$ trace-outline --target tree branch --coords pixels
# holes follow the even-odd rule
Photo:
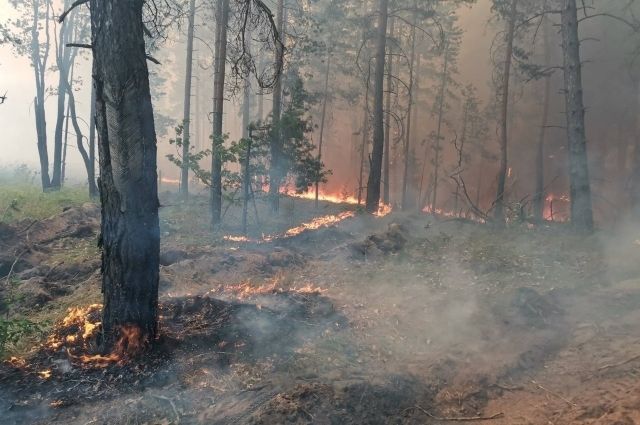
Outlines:
[[[72,10],[81,5],[89,2],[89,0],[76,0],[70,7],[70,8],[62,13],[58,19],[58,23],[62,23],[66,17]]]

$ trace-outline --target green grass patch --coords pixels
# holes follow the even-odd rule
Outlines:
[[[24,184],[20,185],[11,185],[0,183],[0,222],[11,223],[17,222],[24,219],[43,219],[61,213],[65,208],[69,207],[78,206],[90,201],[87,189],[79,186],[72,186],[66,187],[58,191],[54,191],[45,193],[37,186]]]

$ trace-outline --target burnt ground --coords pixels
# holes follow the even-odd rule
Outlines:
[[[0,411],[3,423],[84,424],[396,424],[448,423],[456,419],[483,419],[492,424],[640,424],[640,273],[640,227],[625,226],[586,237],[576,236],[560,225],[533,227],[515,225],[503,232],[462,220],[441,220],[422,215],[392,214],[383,218],[356,216],[335,226],[265,243],[230,243],[206,237],[205,219],[178,205],[162,212],[161,336],[153,352],[116,363],[86,365],[78,358],[82,353],[93,354],[94,340],[47,347],[47,338],[80,334],[82,329],[54,324],[72,306],[87,306],[99,301],[98,209],[90,204],[71,208],[49,219],[14,223],[0,227],[3,316],[24,317],[42,324],[42,335],[32,335],[9,347],[8,354],[18,357],[0,366]],[[297,201],[294,221],[285,210],[273,235],[316,215],[333,214],[346,207],[326,205],[319,214],[309,202]],[[97,322],[99,309],[89,314]]]

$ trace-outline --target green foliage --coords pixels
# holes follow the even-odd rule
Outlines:
[[[14,345],[24,338],[44,333],[41,325],[25,319],[13,319],[9,320],[5,319],[0,319],[0,356],[4,355],[6,350],[9,345]]]

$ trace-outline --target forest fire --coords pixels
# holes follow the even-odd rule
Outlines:
[[[86,307],[74,307],[69,309],[67,315],[54,330],[45,343],[45,348],[56,351],[63,349],[71,360],[92,367],[104,368],[112,364],[120,364],[128,359],[137,355],[143,350],[145,343],[140,329],[134,325],[122,325],[119,330],[120,336],[111,352],[105,355],[97,354],[86,354],[96,347],[95,339],[101,327],[100,316],[102,308],[102,304],[93,304]]]
[[[307,230],[316,230],[320,228],[331,226],[340,222],[344,220],[355,216],[355,212],[351,211],[347,211],[336,215],[329,215],[318,217],[309,222],[301,224],[301,225],[290,229],[285,232],[284,237],[290,237],[298,235]]]
[[[358,204],[357,198],[353,196],[346,193],[338,194],[325,192],[324,190],[320,190],[318,196],[318,201],[324,201],[334,203],[344,203],[354,205]],[[290,197],[303,199],[314,200],[316,199],[315,191],[311,191],[300,193],[298,193],[285,187],[281,189],[280,193]]]
[[[284,288],[280,286],[281,284],[280,280],[276,279],[271,282],[263,285],[254,286],[249,282],[244,282],[239,284],[226,286],[223,291],[233,293],[238,299],[246,299],[256,296],[288,292],[304,295],[317,295],[325,293],[327,290],[309,284],[299,287]]]
[[[546,196],[545,200],[545,204],[543,216],[545,220],[553,222],[553,221],[560,222],[567,222],[569,219],[569,214],[567,210],[567,205],[570,201],[569,195],[561,195],[559,196],[551,193]]]

